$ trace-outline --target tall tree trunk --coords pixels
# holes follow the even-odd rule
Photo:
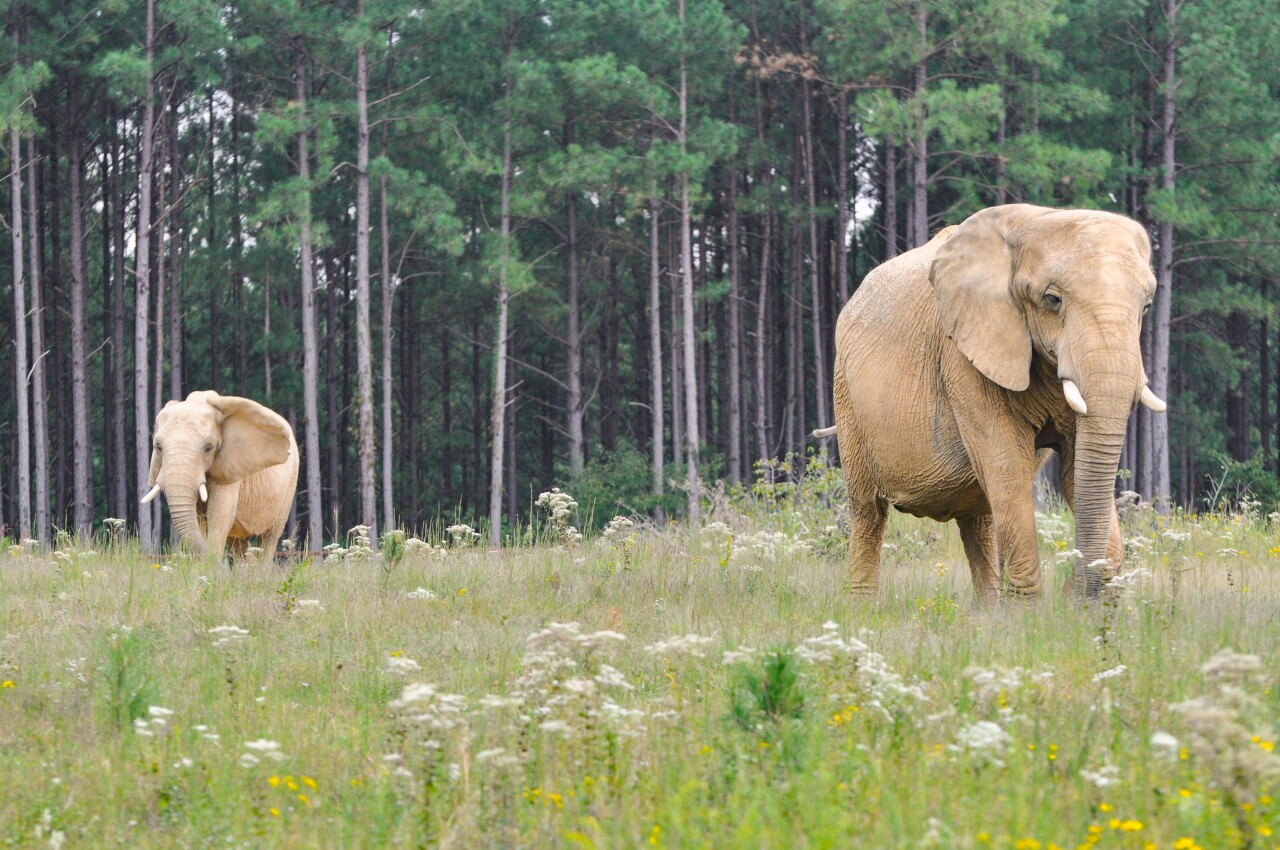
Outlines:
[[[660,500],[664,492],[665,461],[664,456],[665,420],[662,358],[661,308],[661,268],[659,239],[660,209],[656,183],[651,188],[649,211],[649,273],[648,312],[650,359],[650,409],[652,425],[651,450],[652,493]],[[655,519],[660,522],[664,519],[660,503],[655,510]]]
[[[736,166],[730,165],[729,174],[727,236],[729,259],[728,340],[728,450],[727,463],[730,482],[735,485],[741,482],[743,465],[742,420],[742,363],[741,340],[742,335],[740,245],[738,198],[738,174]],[[735,120],[732,87],[730,93],[730,119]]]
[[[72,131],[68,151],[71,237],[70,254],[72,283],[71,298],[71,355],[74,471],[73,478],[73,523],[77,534],[83,537],[91,533],[93,501],[92,470],[90,463],[89,400],[87,337],[87,273],[83,208],[83,163],[81,134],[75,129],[78,123],[71,121]]]
[[[387,179],[384,173],[380,178],[380,238],[381,270],[380,275],[382,330],[382,357],[381,370],[382,392],[382,476],[384,530],[397,529],[394,495],[394,490],[393,397],[392,348],[393,334],[393,302],[396,283],[391,277],[389,211]],[[382,123],[382,156],[388,156],[388,120]],[[387,91],[391,92],[391,60],[385,62]],[[387,28],[388,51],[394,43],[392,30]]]
[[[1228,453],[1236,461],[1245,462],[1251,459],[1250,399],[1249,395],[1250,369],[1241,369],[1234,386],[1228,388],[1226,396],[1226,432]],[[1227,318],[1227,340],[1241,363],[1249,363],[1248,353],[1251,321],[1247,315],[1239,311],[1234,311]]]
[[[170,159],[170,192],[168,206],[171,225],[170,229],[168,273],[169,315],[169,398],[182,399],[183,373],[183,322],[180,267],[183,241],[185,230],[181,222],[179,206],[181,195],[181,170],[182,160],[178,133],[179,117],[177,105],[178,97],[172,97],[170,103],[168,124],[169,136],[168,150]]]
[[[140,144],[137,228],[135,255],[135,318],[134,337],[135,443],[136,495],[139,499],[148,488],[151,414],[149,392],[148,358],[150,291],[152,173],[153,169],[154,95],[155,0],[146,0],[146,84]],[[144,505],[138,512],[139,537],[144,549],[150,551],[156,549],[157,543],[152,531],[151,512]]]
[[[214,90],[211,86],[208,93],[208,130],[209,134],[208,155],[207,213],[208,219],[208,243],[212,251],[217,249],[218,244],[217,229],[218,215],[215,189],[218,179],[215,154],[219,147],[216,141],[216,122]],[[220,296],[220,275],[210,275],[209,286],[209,386],[216,391],[224,386],[222,371],[221,355]]]
[[[1259,372],[1259,431],[1261,440],[1262,462],[1264,469],[1270,462],[1272,457],[1271,448],[1271,430],[1272,426],[1271,405],[1271,367],[1269,349],[1269,324],[1266,318],[1262,318],[1259,325],[1259,352],[1258,356]],[[1269,303],[1269,287],[1265,280],[1260,283],[1264,303]]]
[[[114,459],[115,476],[110,483],[112,516],[127,520],[133,513],[133,503],[128,497],[131,464],[128,460],[126,432],[127,428],[126,373],[128,369],[126,342],[125,267],[125,235],[127,216],[124,188],[124,145],[120,133],[120,123],[110,107],[111,135],[109,146],[112,162],[110,181],[113,208],[115,212],[112,228],[112,311],[111,354],[113,366],[112,421],[110,428],[110,451]]]
[[[1150,389],[1161,398],[1168,398],[1169,378],[1169,350],[1174,248],[1174,230],[1172,221],[1167,218],[1159,223],[1157,281],[1152,324],[1152,373],[1150,377]],[[1178,85],[1176,73],[1176,57],[1179,40],[1177,14],[1184,0],[1165,0],[1164,8],[1168,30],[1162,64],[1161,158],[1160,186],[1168,198],[1173,198],[1176,186],[1176,158],[1174,126],[1176,117],[1176,96]],[[1167,416],[1158,414],[1152,417],[1151,435],[1152,439],[1153,485],[1152,499],[1161,510],[1168,510],[1170,493],[1169,433]]]
[[[768,375],[767,342],[770,326],[768,321],[770,297],[770,282],[773,236],[773,207],[770,197],[772,178],[772,169],[768,162],[761,163],[759,182],[763,211],[762,235],[760,242],[759,278],[757,290],[757,304],[755,330],[755,350],[754,421],[757,459],[766,459],[772,456],[771,443],[768,432]],[[761,82],[756,80],[756,136],[761,148],[765,149],[765,132],[764,103]]]
[[[576,476],[583,471],[585,463],[584,411],[585,406],[582,388],[582,346],[580,320],[580,287],[578,263],[578,231],[576,190],[565,192],[566,232],[567,323],[566,343],[567,428],[569,441],[569,474]],[[571,117],[565,123],[565,148],[573,143],[573,121]]]
[[[928,17],[925,3],[921,2],[917,8],[916,20],[920,43],[920,57],[915,69],[914,93],[918,114],[916,118],[916,136],[913,154],[914,176],[914,200],[913,207],[915,240],[909,247],[917,247],[927,242],[929,237],[927,189],[928,177],[928,130],[926,114],[925,97],[928,74],[927,62],[928,56]]]
[[[817,214],[816,171],[814,166],[812,104],[809,82],[806,78],[802,84],[803,116],[803,149],[808,202],[807,211],[812,335],[815,378],[815,411],[819,427],[826,428],[832,423],[829,414],[830,394],[827,381],[826,350],[825,337],[823,331],[823,302],[820,275],[820,262]]]
[[[395,283],[392,279],[390,264],[390,232],[388,218],[387,178],[383,175],[380,179],[380,226],[382,322],[381,336],[382,354],[381,372],[382,408],[382,464],[383,526],[386,531],[397,528],[394,499],[393,417],[394,413],[393,400],[392,350],[393,334],[393,302]],[[386,137],[384,124],[383,153],[386,156]]]
[[[691,202],[688,170],[685,166],[680,173],[682,298],[683,310],[684,368],[687,460],[686,477],[688,513],[691,520],[700,518],[700,486],[698,468],[699,457],[698,388],[695,349],[696,344],[692,261]],[[679,0],[678,9],[681,30],[679,104],[679,140],[682,156],[687,154],[688,88],[685,35],[685,0]]]
[[[892,140],[886,140],[885,145],[884,185],[883,205],[885,214],[885,248],[884,257],[886,261],[898,255],[897,180],[897,164],[896,147]]]
[[[31,448],[27,329],[26,282],[23,239],[24,229],[21,139],[16,123],[10,127],[10,167],[11,217],[14,314],[14,343],[15,347],[14,374],[17,426],[17,491],[14,497],[18,518],[18,539],[25,539],[31,536],[32,523],[31,506]],[[15,56],[18,52],[19,38],[15,27],[13,38]]]
[[[34,517],[37,538],[43,543],[50,541],[50,521],[48,396],[46,374],[46,352],[44,337],[44,318],[41,265],[39,209],[37,180],[39,173],[35,136],[30,135],[27,143],[29,172],[27,182],[30,254],[31,307],[32,383],[31,399],[34,431],[35,493]]]
[[[507,397],[507,362],[509,307],[508,275],[511,258],[511,198],[513,174],[512,109],[511,103],[513,80],[509,71],[504,81],[502,172],[500,192],[500,257],[497,277],[498,291],[498,309],[494,351],[494,379],[491,416],[491,440],[489,514],[489,546],[496,547],[501,544],[506,411]]]
[[[342,502],[340,484],[340,421],[338,409],[339,384],[338,379],[338,356],[337,343],[339,332],[337,309],[337,293],[338,285],[336,265],[326,253],[325,274],[326,308],[325,361],[326,415],[327,489],[329,501],[328,507],[332,523],[330,530],[334,539],[338,539],[343,530],[338,520]]]
[[[672,424],[671,459],[677,472],[683,469],[684,433],[685,424],[683,403],[682,354],[683,337],[681,316],[683,307],[680,292],[679,261],[677,244],[673,227],[669,228],[667,241],[670,297],[670,331],[668,337],[670,368]]]
[[[843,87],[837,95],[837,210],[836,232],[837,242],[836,268],[838,304],[836,308],[837,315],[850,296],[848,259],[849,225],[849,171],[847,138],[848,134],[848,114],[847,91]]]
[[[369,184],[368,66],[367,45],[362,40],[357,49],[357,103],[358,117],[356,185],[356,326],[358,385],[357,389],[360,522],[369,527],[371,538],[376,539],[377,516],[376,511],[375,464],[376,451],[374,431],[371,329],[370,325]],[[359,3],[359,15],[364,16],[364,0]]]

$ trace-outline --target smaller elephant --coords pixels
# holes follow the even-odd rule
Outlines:
[[[252,535],[261,538],[264,560],[271,560],[287,523],[296,488],[300,456],[292,428],[281,415],[248,398],[221,395],[213,391],[190,392],[185,401],[170,400],[156,417],[153,432],[153,447],[148,484],[150,488],[140,501],[147,504],[163,491],[175,529],[181,540],[202,556],[220,557],[229,541],[241,552]]]

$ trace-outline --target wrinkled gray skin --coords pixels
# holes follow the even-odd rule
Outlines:
[[[1109,213],[1010,205],[984,210],[871,272],[840,314],[837,324],[834,393],[838,438],[849,498],[851,583],[855,592],[876,593],[884,525],[888,506],[920,516],[957,521],[978,595],[1040,595],[1042,587],[1032,496],[1032,478],[1050,448],[1061,457],[1061,485],[1075,516],[1078,560],[1072,585],[1079,595],[1095,596],[1124,559],[1113,486],[1127,422],[1137,402],[1162,411],[1165,404],[1148,391],[1139,348],[1141,320],[1155,292],[1147,234],[1135,221]]]
[[[253,400],[198,390],[182,401],[170,400],[157,416],[153,430],[153,450],[148,485],[164,493],[173,524],[183,543],[201,555],[220,558],[228,542],[241,553],[252,536],[260,537],[264,560],[271,560],[287,522],[296,488],[299,455],[292,428],[281,416]],[[208,495],[207,505],[201,500],[200,487],[204,485]]]

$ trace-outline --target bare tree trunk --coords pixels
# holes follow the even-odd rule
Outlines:
[[[687,452],[686,486],[688,493],[688,513],[691,520],[700,518],[700,484],[698,476],[699,429],[698,416],[698,392],[695,347],[696,343],[693,289],[691,214],[689,176],[686,169],[682,169],[680,176],[681,210],[681,249],[684,358],[686,440]],[[678,10],[681,28],[681,43],[679,105],[679,139],[682,156],[687,151],[688,95],[687,65],[684,55],[685,0],[679,0]]]
[[[803,141],[808,206],[807,211],[809,246],[811,317],[815,376],[816,414],[818,427],[826,428],[831,424],[829,411],[830,394],[827,381],[826,348],[822,319],[823,311],[823,302],[821,290],[816,188],[817,178],[814,163],[812,134],[813,130],[811,93],[809,83],[806,78],[802,85],[803,113],[804,122]]]
[[[209,281],[209,387],[219,391],[223,386],[221,355],[220,295],[219,275],[212,275]],[[216,188],[218,176],[215,154],[219,147],[215,140],[216,122],[214,92],[211,86],[208,93],[208,130],[210,139],[208,147],[208,164],[209,174],[207,192],[208,243],[211,247],[218,245],[217,227],[218,219]]]
[[[738,175],[736,167],[731,165],[729,175],[727,236],[729,259],[728,341],[728,452],[727,463],[730,482],[735,485],[741,482],[743,461],[742,422],[741,281],[739,233],[738,190]],[[730,94],[730,121],[734,120],[732,88]]]
[[[649,234],[650,268],[649,287],[650,385],[650,401],[652,424],[651,454],[652,460],[652,484],[654,495],[660,498],[664,492],[665,461],[664,457],[665,421],[662,358],[661,307],[661,270],[659,236],[659,218],[660,206],[656,184],[651,187]],[[660,505],[655,514],[655,519],[662,520]]]
[[[927,8],[922,1],[917,8],[916,18],[920,42],[920,58],[915,69],[915,85],[914,92],[918,110],[915,145],[913,154],[914,174],[914,242],[909,246],[914,248],[926,243],[929,238],[927,189],[928,177],[928,132],[924,103],[928,72],[927,65],[928,51]]]
[[[180,268],[184,229],[179,216],[179,202],[181,194],[181,169],[182,159],[179,147],[177,97],[171,98],[168,124],[169,136],[170,178],[169,213],[171,218],[168,271],[169,315],[169,397],[175,399],[182,399],[183,373],[183,358],[181,282]]]
[[[898,252],[897,232],[898,228],[897,207],[897,166],[896,147],[892,140],[885,140],[885,152],[884,195],[883,201],[885,213],[885,252],[884,256],[886,260],[897,256]]]
[[[358,384],[357,388],[360,522],[369,527],[371,538],[376,539],[377,514],[375,480],[376,449],[374,431],[372,357],[370,318],[369,243],[369,170],[368,77],[367,45],[362,41],[357,47],[357,100],[358,120],[356,186],[356,329]],[[359,3],[359,14],[364,15],[364,0]]]
[[[37,181],[39,173],[35,138],[32,134],[27,141],[29,173],[27,183],[29,227],[31,297],[32,393],[31,397],[34,433],[35,489],[34,518],[37,538],[44,544],[50,540],[50,524],[48,396],[46,374],[46,352],[44,338],[44,319],[39,230],[39,211]]]
[[[1271,444],[1272,419],[1271,412],[1271,368],[1269,348],[1269,323],[1267,318],[1260,319],[1258,364],[1259,368],[1259,395],[1260,407],[1259,430],[1261,440],[1262,462],[1264,469],[1272,459]],[[1269,303],[1269,285],[1264,279],[1261,283],[1261,292],[1264,303]]]
[[[761,164],[760,191],[763,202],[763,217],[755,331],[755,353],[754,420],[757,459],[768,459],[772,454],[768,430],[768,362],[766,354],[769,325],[767,321],[770,296],[769,284],[770,280],[773,236],[773,209],[770,196],[772,180],[771,166],[766,162]],[[764,101],[761,83],[757,77],[756,86],[756,138],[764,150],[765,132]]]
[[[140,498],[146,491],[149,472],[151,412],[150,408],[148,363],[149,341],[151,206],[154,132],[154,84],[153,69],[155,38],[155,0],[146,0],[146,42],[147,76],[140,144],[137,232],[135,254],[135,322],[134,337],[135,441],[136,497]],[[145,505],[138,512],[139,537],[144,550],[153,551],[157,543],[152,531],[151,512]]]
[[[684,425],[682,362],[682,303],[679,287],[679,276],[675,269],[679,264],[674,233],[668,232],[668,256],[669,282],[670,331],[668,337],[670,369],[672,423],[672,438],[671,451],[672,463],[678,473],[683,469]]]
[[[153,249],[155,253],[155,290],[154,376],[155,380],[153,409],[158,412],[164,405],[165,377],[164,367],[165,361],[166,285],[167,274],[166,263],[166,237],[170,229],[170,221],[165,201],[167,180],[163,164],[167,154],[167,133],[165,127],[165,118],[163,111],[159,117],[156,132],[158,139],[155,160],[158,164],[157,182],[154,187],[155,197],[154,207],[159,213],[159,219],[155,223],[155,236]],[[158,502],[154,502],[153,521],[158,536],[160,531]]]
[[[842,88],[837,97],[837,220],[836,224],[837,238],[837,292],[839,303],[836,308],[837,315],[850,296],[848,263],[849,215],[849,171],[847,138],[848,134],[848,114],[847,91]]]
[[[392,350],[393,334],[393,301],[396,284],[391,275],[390,258],[390,237],[387,180],[384,174],[380,179],[380,221],[382,346],[381,378],[382,382],[382,477],[384,529],[388,531],[397,528],[394,496],[393,417],[394,413],[393,398]],[[387,157],[389,121],[382,124],[382,155]],[[387,92],[390,88],[391,61],[386,62]],[[392,33],[388,30],[388,48],[392,42]]]
[[[16,395],[17,437],[17,492],[14,497],[18,516],[18,536],[20,540],[31,537],[32,522],[31,509],[31,458],[30,405],[28,379],[28,361],[26,288],[23,239],[24,225],[22,189],[22,160],[20,135],[16,123],[10,127],[10,169],[12,249],[13,257],[15,350],[14,373]],[[12,38],[16,55],[18,48],[18,35],[16,27]]]
[[[112,312],[111,353],[113,365],[113,389],[110,451],[114,459],[115,476],[110,483],[112,516],[127,520],[133,511],[128,496],[129,464],[126,446],[126,373],[128,369],[126,345],[125,292],[125,265],[124,252],[127,209],[123,185],[124,156],[119,123],[113,111],[109,109],[113,135],[108,145],[112,160],[110,186],[115,214],[112,229]]]
[[[390,260],[390,234],[388,218],[388,201],[386,176],[380,177],[380,246],[381,250],[382,350],[381,376],[382,386],[382,465],[383,517],[384,529],[389,530],[397,527],[394,503],[393,420],[393,376],[392,372],[393,302],[395,284],[391,277]],[[386,153],[385,128],[382,153]]]
[[[569,440],[569,466],[571,475],[578,475],[583,471],[585,463],[584,404],[582,388],[582,346],[580,320],[580,284],[578,272],[578,244],[576,192],[570,191],[565,194],[567,250],[567,317],[566,340],[567,427]],[[571,118],[565,122],[565,147],[573,143],[573,123]]]
[[[71,345],[74,473],[73,478],[73,522],[77,534],[83,537],[91,533],[93,501],[88,404],[87,305],[87,270],[84,241],[82,140],[73,120],[68,152],[71,238],[70,253],[72,283],[71,298]]]
[[[1153,312],[1150,388],[1158,397],[1167,398],[1169,385],[1169,349],[1174,247],[1174,224],[1167,218],[1159,223],[1157,276],[1157,286]],[[1168,35],[1164,50],[1162,73],[1161,156],[1160,188],[1172,198],[1176,185],[1175,117],[1178,82],[1176,74],[1176,56],[1179,43],[1177,16],[1183,0],[1165,0],[1164,9],[1167,21]],[[1168,419],[1166,415],[1154,415],[1152,419],[1152,499],[1161,510],[1167,510],[1171,493]]]
[[[504,81],[503,142],[500,199],[500,233],[501,243],[498,276],[498,310],[494,352],[494,379],[491,417],[491,441],[489,511],[489,544],[494,548],[501,544],[503,497],[505,430],[507,394],[507,362],[509,307],[508,275],[511,256],[511,197],[513,174],[512,128],[512,113],[511,102],[513,81],[509,71]]]
[[[344,530],[337,521],[342,502],[340,486],[340,424],[338,410],[338,362],[337,339],[338,331],[336,266],[326,254],[325,270],[326,306],[325,362],[326,414],[327,490],[329,498],[329,510],[335,521],[330,530],[336,540]]]

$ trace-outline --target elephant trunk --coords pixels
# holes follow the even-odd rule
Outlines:
[[[201,530],[198,515],[195,491],[184,487],[166,488],[166,498],[174,528],[181,540],[201,556],[206,554],[207,546],[204,534]]]
[[[1109,548],[1115,493],[1115,481],[1129,417],[1139,390],[1141,367],[1134,344],[1134,354],[1096,352],[1085,359],[1081,373],[1091,377],[1082,386],[1088,412],[1078,416],[1074,464],[1074,511],[1076,526],[1075,547],[1081,554],[1073,580],[1074,592],[1088,599],[1098,595],[1108,569]],[[1110,552],[1113,561],[1119,553]]]
[[[172,449],[164,460],[157,477],[157,482],[164,493],[173,526],[181,541],[202,557],[207,553],[207,541],[200,525],[197,495],[204,487],[206,473],[194,455]]]

